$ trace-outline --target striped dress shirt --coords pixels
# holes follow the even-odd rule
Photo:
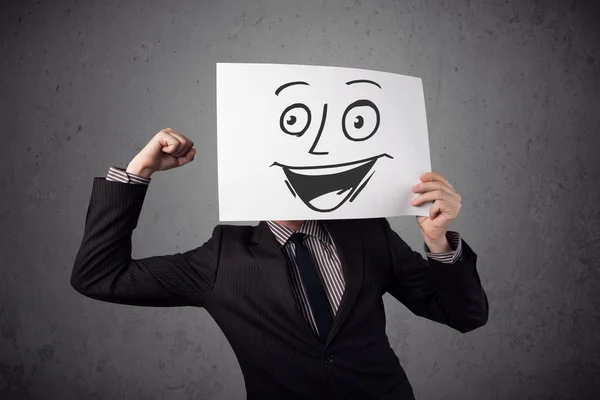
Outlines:
[[[317,220],[306,220],[298,230],[306,235],[304,241],[311,255],[328,298],[331,312],[335,316],[341,301],[345,286],[345,279],[340,259],[338,255],[333,241],[325,226]],[[292,280],[292,286],[297,300],[297,304],[306,320],[312,328],[313,332],[318,336],[318,330],[303,283],[301,279],[295,258],[295,244],[287,241],[294,231],[273,221],[266,221],[287,258]],[[425,243],[424,245],[425,253],[428,258],[451,264],[457,261],[462,255],[461,240],[459,232],[447,231],[447,238],[453,251],[443,253],[431,253]],[[112,181],[134,184],[149,184],[151,179],[127,172],[122,168],[111,166],[105,179]]]

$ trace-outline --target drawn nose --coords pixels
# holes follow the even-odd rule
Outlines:
[[[316,148],[322,134],[325,124],[327,116],[327,104],[324,104],[323,111],[323,113],[321,123],[316,137],[309,151],[309,154],[318,155],[326,155],[330,153],[326,151],[317,151]]]

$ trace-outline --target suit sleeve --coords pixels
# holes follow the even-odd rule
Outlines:
[[[214,229],[211,237],[202,245],[186,252],[135,259],[131,259],[132,243],[132,233],[137,224],[145,196],[149,186],[145,184],[127,184],[98,177],[94,179],[91,197],[87,212],[83,238],[73,266],[70,283],[76,291],[87,297],[108,302],[131,305],[164,307],[171,306],[203,306],[211,294],[217,270],[222,232],[221,226],[217,225]]]
[[[433,321],[447,325],[463,333],[471,331],[486,324],[488,317],[488,300],[480,281],[476,266],[477,256],[467,243],[461,238],[461,257],[453,263],[445,263],[432,258],[426,259],[422,257],[420,253],[412,250],[391,227],[386,218],[382,220],[391,260],[392,272],[391,280],[387,292],[402,303],[415,314]]]
[[[462,257],[462,242],[460,234],[457,232],[451,231],[446,232],[446,238],[447,238],[452,250],[448,252],[439,253],[435,253],[431,252],[426,243],[423,243],[425,253],[427,258],[431,260],[432,259],[443,263],[447,263],[452,264],[461,259]]]
[[[111,166],[106,176],[106,180],[119,182],[133,184],[138,184],[149,185],[151,181],[151,178],[142,177],[142,176],[135,174],[126,171],[126,169],[114,166]]]

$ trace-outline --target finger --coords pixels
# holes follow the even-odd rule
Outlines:
[[[189,139],[180,133],[171,128],[166,128],[166,129],[170,134],[178,139],[181,143],[180,147],[178,149],[173,155],[176,156],[183,156],[188,153],[191,148],[193,147],[194,143]]]
[[[183,156],[177,157],[177,160],[180,166],[184,165],[194,160],[196,152],[196,149],[192,148]]]
[[[178,138],[179,141],[183,143],[186,141],[186,138],[181,134],[175,130],[171,128],[165,128],[164,131],[173,136]]]
[[[430,217],[432,220],[440,215],[443,215],[449,219],[455,219],[458,215],[459,211],[461,207],[460,203],[444,200],[436,200],[430,209],[430,214],[435,211],[436,215],[434,217]]]
[[[423,174],[418,178],[423,182],[430,181],[439,181],[443,182],[447,185],[453,190],[454,190],[454,188],[447,179],[443,176],[439,174],[432,172],[428,172]]]
[[[441,204],[440,206],[441,201],[435,201],[432,205],[429,210],[429,218],[432,220],[434,220],[441,211]]]
[[[166,152],[175,157],[180,157],[187,153],[188,149],[186,149],[187,144],[186,143],[186,138],[172,128],[166,128],[160,131],[163,132],[166,137],[172,138],[169,143],[173,146],[162,150]]]
[[[157,133],[158,138],[157,139],[161,146],[161,150],[166,153],[173,155],[179,151],[181,145],[181,141],[177,137],[173,135],[167,130],[163,129]]]
[[[446,192],[452,196],[456,197],[459,202],[461,200],[460,195],[455,191],[444,183],[440,181],[430,181],[418,184],[417,184],[412,187],[412,191],[416,193],[423,193],[439,189]]]
[[[427,192],[420,195],[411,201],[411,204],[415,206],[422,204],[429,201],[442,200],[453,200],[452,196],[446,192],[438,189],[433,191]]]

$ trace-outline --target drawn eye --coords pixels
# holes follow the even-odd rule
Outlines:
[[[362,99],[350,104],[345,111],[342,118],[342,129],[344,134],[349,140],[356,141],[363,141],[368,139],[375,134],[379,126],[380,120],[380,115],[378,109],[372,101]]]
[[[310,125],[311,119],[311,114],[310,110],[306,105],[299,103],[295,103],[286,108],[281,115],[280,120],[280,129],[287,134],[295,136],[300,136],[305,133]]]
[[[361,129],[364,124],[364,118],[360,115],[358,116],[357,116],[355,121],[354,123],[354,127],[357,129]]]

